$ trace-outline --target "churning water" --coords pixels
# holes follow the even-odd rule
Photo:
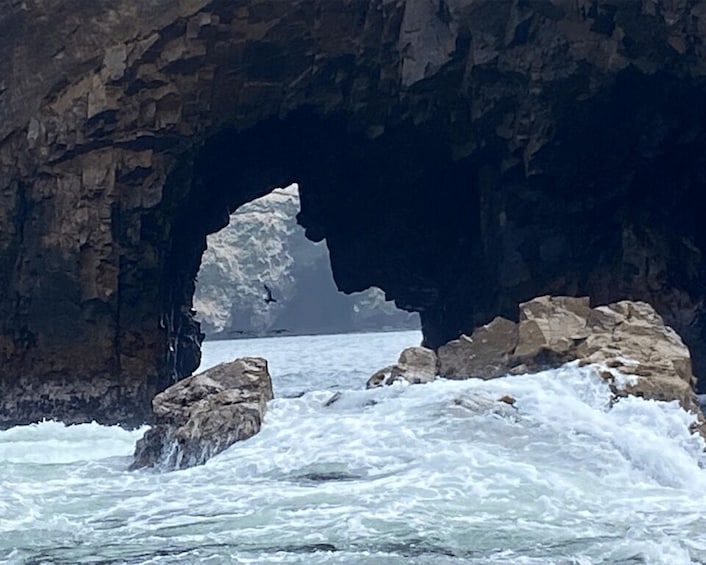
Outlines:
[[[535,375],[410,386],[399,384],[383,389],[364,391],[365,379],[375,370],[394,361],[402,348],[420,342],[418,332],[282,338],[206,343],[204,366],[247,354],[268,357],[276,394],[260,434],[227,450],[201,467],[168,473],[126,471],[138,432],[90,425],[68,427],[52,422],[0,432],[0,558],[2,562],[44,564],[104,563],[157,564],[187,563],[300,564],[621,564],[656,563],[671,565],[706,562],[706,464],[702,441],[684,431],[692,418],[675,405],[629,398],[608,409],[609,390],[588,368],[568,367]],[[496,401],[507,393],[517,400],[514,407]],[[338,402],[325,406],[336,390],[342,392]]]

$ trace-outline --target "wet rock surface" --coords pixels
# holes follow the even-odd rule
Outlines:
[[[153,401],[155,424],[137,444],[132,469],[156,467],[163,471],[185,468],[201,464],[232,445],[255,435],[260,429],[268,401],[272,399],[272,385],[266,362],[263,358],[249,357],[218,365],[206,371],[183,380],[157,395]]]
[[[506,374],[532,372],[556,367],[571,361],[603,367],[601,374],[611,385],[616,396],[634,395],[650,399],[667,401],[676,400],[687,410],[700,412],[694,391],[695,379],[692,371],[689,351],[675,331],[667,325],[649,304],[641,302],[622,301],[594,308],[590,307],[588,298],[557,297],[543,296],[520,305],[519,324],[499,319],[438,349],[438,375],[453,379],[474,378],[492,378]],[[617,376],[613,371],[631,377],[625,385],[615,386]]]
[[[629,299],[648,302],[690,345],[696,374],[706,374],[705,233],[699,205],[706,176],[706,0],[659,2],[632,0],[609,3],[568,0],[517,2],[493,0],[313,0],[229,2],[210,0],[122,0],[75,3],[0,0],[0,427],[50,418],[136,425],[148,418],[153,396],[193,372],[199,363],[201,334],[192,309],[193,287],[207,236],[227,224],[229,213],[276,187],[299,181],[302,199],[299,220],[311,240],[326,240],[338,289],[351,293],[377,285],[403,309],[420,312],[426,345],[435,348],[500,316],[517,319],[516,304],[542,294],[587,295],[598,305]]]
[[[275,335],[320,334],[399,329],[415,329],[419,327],[418,316],[396,309],[393,303],[385,301],[383,292],[375,288],[349,297],[338,291],[331,275],[328,251],[324,243],[315,244],[306,238],[296,219],[300,206],[299,190],[295,185],[273,192],[241,207],[231,215],[229,225],[219,232],[210,236],[198,275],[194,304],[201,327],[207,339],[221,339]],[[275,301],[264,301],[266,283]]]
[[[366,384],[366,388],[372,388],[385,385],[390,385],[399,380],[404,380],[412,384],[420,384],[432,381],[436,377],[437,371],[437,358],[435,352],[427,348],[421,347],[409,347],[402,351],[396,364],[383,368],[372,375],[368,380]]]

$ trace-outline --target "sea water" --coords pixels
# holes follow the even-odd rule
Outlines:
[[[92,424],[67,427],[53,421],[0,432],[0,562],[34,564],[120,563],[133,564],[209,563],[276,564],[430,564],[679,564],[706,563],[706,461],[703,441],[686,430],[693,417],[674,404],[627,398],[610,407],[610,391],[590,367],[569,366],[533,375],[511,376],[494,380],[438,381],[424,385],[401,384],[365,391],[365,380],[374,371],[395,361],[400,349],[420,342],[419,332],[258,339],[206,343],[203,367],[244,355],[266,356],[276,389],[260,433],[198,467],[175,472],[127,471],[134,445],[144,430],[129,431]],[[516,399],[514,406],[496,401],[506,394]],[[327,403],[339,391],[340,399]]]

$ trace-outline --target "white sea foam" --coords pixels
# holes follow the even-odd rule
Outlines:
[[[706,562],[706,476],[703,440],[687,431],[694,418],[673,404],[626,397],[610,408],[610,390],[591,367],[568,366],[555,371],[491,380],[448,381],[363,390],[370,372],[393,361],[401,348],[418,341],[418,333],[253,340],[208,345],[206,365],[247,353],[269,357],[278,398],[271,402],[261,433],[195,468],[170,473],[126,472],[137,433],[93,425],[70,427],[48,423],[0,432],[0,562],[92,563],[100,560],[119,563],[388,564],[559,564],[638,563],[675,565]],[[514,407],[496,401],[506,393],[517,399]],[[326,407],[335,390],[342,393],[337,401]]]
[[[123,456],[133,450],[135,441],[143,435],[147,428],[132,431],[128,431],[118,427],[106,427],[95,423],[67,426],[61,423],[48,421],[37,424],[14,428],[0,433],[0,462],[53,465],[92,460],[99,460],[116,456]]]

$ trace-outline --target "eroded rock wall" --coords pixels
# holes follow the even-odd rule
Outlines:
[[[275,187],[299,180],[302,193],[301,222],[312,240],[326,239],[337,284],[347,293],[378,285],[402,307],[420,312],[427,344],[435,346],[500,314],[511,317],[517,303],[540,294],[590,295],[597,304],[627,298],[650,301],[692,349],[697,374],[705,373],[703,229],[698,201],[706,174],[704,97],[706,4],[703,0],[601,2],[585,0],[313,0],[229,2],[216,0],[97,1],[74,3],[0,0],[0,426],[50,417],[136,423],[149,416],[149,399],[198,365],[200,333],[190,310],[195,279],[207,234],[225,225],[229,212]]]
[[[321,112],[342,106],[348,86],[335,76],[361,66],[360,75],[383,66],[381,59],[396,60],[394,46],[404,6],[340,2],[215,2],[201,1],[95,2],[69,6],[59,2],[7,2],[0,3],[0,77],[0,257],[0,425],[51,417],[81,421],[90,413],[99,421],[137,423],[145,419],[151,396],[198,366],[200,334],[190,311],[193,285],[207,234],[221,228],[237,206],[288,182],[286,174],[271,167],[273,139],[235,155],[218,155],[218,147],[200,161],[203,173],[210,159],[226,160],[240,171],[225,183],[193,171],[203,141],[227,124],[239,130],[306,104],[318,105]],[[394,72],[384,81],[376,80],[376,88],[396,89]],[[383,40],[392,48],[379,49]]]

